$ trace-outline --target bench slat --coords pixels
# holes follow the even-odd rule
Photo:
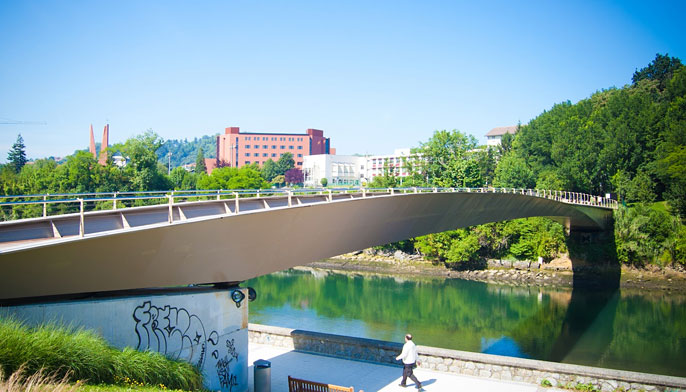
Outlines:
[[[331,384],[320,383],[301,379],[294,378],[288,375],[289,392],[354,392],[354,387],[344,387]]]

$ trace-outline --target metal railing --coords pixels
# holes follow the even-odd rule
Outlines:
[[[618,208],[618,201],[603,197],[574,192],[510,188],[448,188],[426,187],[396,188],[373,188],[356,187],[352,188],[328,188],[262,189],[198,190],[127,192],[67,193],[53,194],[0,196],[0,210],[4,221],[12,220],[56,216],[75,213],[80,213],[80,234],[84,234],[84,213],[88,211],[105,210],[115,210],[125,208],[168,204],[169,208],[169,223],[173,222],[173,207],[183,203],[206,200],[226,200],[235,199],[235,213],[239,212],[239,199],[251,198],[269,198],[288,197],[288,207],[293,206],[293,197],[302,196],[323,195],[329,203],[334,201],[334,195],[351,194],[364,198],[376,196],[427,193],[491,193],[518,194],[558,201],[563,203],[613,209]],[[5,209],[12,210],[20,206],[42,207],[42,214],[35,208],[24,211],[18,219],[9,219]],[[59,212],[54,215],[49,212]]]

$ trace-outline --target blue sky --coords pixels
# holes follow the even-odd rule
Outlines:
[[[597,90],[630,83],[634,70],[646,66],[658,52],[686,60],[686,40],[682,28],[686,2],[606,1],[477,2],[389,1],[178,1],[0,1],[0,121],[43,121],[47,124],[0,124],[0,162],[4,162],[17,134],[22,133],[29,158],[67,155],[88,145],[88,126],[93,123],[98,142],[104,125],[110,123],[110,142],[120,142],[151,128],[165,139],[183,139],[222,132],[226,126],[237,126],[248,132],[303,132],[308,128],[322,128],[339,154],[392,152],[396,148],[417,146],[438,129],[458,129],[485,141],[483,135],[493,127],[525,123],[558,102],[582,100]]]

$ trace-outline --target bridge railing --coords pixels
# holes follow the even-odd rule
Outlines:
[[[172,206],[179,204],[198,201],[255,198],[288,198],[288,206],[292,206],[292,197],[318,195],[325,196],[326,201],[334,201],[335,196],[345,195],[363,197],[425,193],[494,193],[517,194],[548,199],[570,204],[616,209],[618,205],[617,201],[605,197],[573,192],[548,190],[486,187],[478,188],[411,187],[403,188],[374,188],[352,187],[350,188],[306,188],[190,190],[150,191],[141,192],[127,191],[117,192],[67,193],[0,196],[0,221],[6,221],[78,213],[82,215],[87,211],[107,210],[165,204],[170,206],[170,219]]]

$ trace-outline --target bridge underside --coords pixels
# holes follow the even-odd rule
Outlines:
[[[356,250],[422,235],[491,222],[537,216],[546,216],[565,222],[570,229],[584,231],[603,230],[610,221],[612,212],[608,209],[568,204],[542,198],[513,194],[419,193],[358,198],[300,205],[286,208],[275,208],[183,220],[178,222],[112,231],[101,234],[55,240],[38,246],[7,250],[0,255],[1,286],[0,299],[24,298],[81,293],[123,290],[151,287],[166,287],[219,282],[237,282]]]

